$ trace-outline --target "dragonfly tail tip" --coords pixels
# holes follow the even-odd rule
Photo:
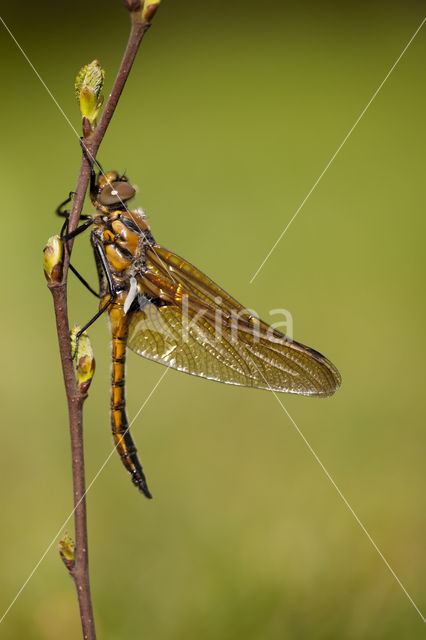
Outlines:
[[[143,484],[139,484],[138,487],[140,492],[145,495],[148,499],[152,499],[153,497],[148,488],[146,484],[145,483]]]

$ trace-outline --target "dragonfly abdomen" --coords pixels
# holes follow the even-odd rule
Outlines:
[[[109,313],[111,322],[112,338],[112,367],[111,390],[111,427],[115,445],[124,465],[130,474],[133,483],[147,498],[153,498],[148,488],[145,476],[137,455],[137,450],[130,433],[125,407],[125,366],[128,325],[127,317],[123,315],[123,307],[114,303]]]

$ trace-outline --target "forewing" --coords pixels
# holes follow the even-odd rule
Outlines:
[[[138,354],[184,372],[226,383],[308,395],[331,395],[340,385],[340,376],[334,365],[319,353],[292,340],[250,314],[247,310],[190,263],[156,244],[147,254],[147,265],[150,269],[143,275],[159,292],[158,298],[145,304],[141,310],[132,313],[129,327],[128,346]]]

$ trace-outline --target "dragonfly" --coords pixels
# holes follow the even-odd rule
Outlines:
[[[128,209],[128,203],[137,193],[126,176],[114,171],[95,173],[92,165],[90,197],[95,213],[81,216],[84,221],[76,230],[67,234],[68,211],[63,208],[71,199],[72,195],[58,207],[57,214],[67,217],[60,235],[65,241],[91,227],[91,239],[99,280],[99,294],[95,292],[74,267],[69,266],[85,286],[100,299],[99,310],[77,335],[77,339],[92,323],[105,313],[109,316],[112,342],[111,425],[114,444],[133,483],[147,498],[152,498],[130,431],[126,412],[125,389],[125,364],[127,347],[139,355],[174,369],[204,378],[234,385],[312,396],[330,396],[340,387],[341,377],[336,367],[321,353],[292,339],[263,321],[238,302],[192,264],[155,241],[142,209]]]

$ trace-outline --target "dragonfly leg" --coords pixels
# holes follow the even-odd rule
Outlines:
[[[111,271],[106,258],[103,248],[99,242],[95,242],[94,246],[97,256],[99,263],[102,267],[104,271],[106,278],[111,299],[115,299],[118,293],[116,289],[112,278]]]
[[[104,269],[108,285],[110,297],[107,301],[91,319],[86,323],[82,329],[78,331],[75,337],[75,348],[72,356],[73,360],[77,352],[79,338],[110,306],[117,296],[117,291],[114,285],[109,267],[101,245],[97,242],[94,246],[96,252],[99,258],[100,263]]]
[[[65,233],[68,228],[68,217],[67,217],[64,222],[61,228],[60,235],[61,240],[64,237]]]
[[[71,202],[73,197],[76,193],[71,191],[69,194],[68,198],[65,200],[59,205],[58,206],[55,211],[56,215],[63,217],[68,217],[69,215],[69,211],[63,209],[67,204]]]
[[[80,216],[87,221],[85,222],[73,232],[69,234],[66,232],[68,228],[68,221],[69,213],[66,211],[62,211],[61,207],[68,202],[74,194],[70,193],[70,198],[63,203],[57,208],[56,212],[58,215],[66,217],[61,229],[60,234],[60,239],[64,242],[74,237],[88,228],[92,224],[93,220],[91,216]],[[70,262],[69,267],[76,276],[89,291],[98,298],[100,297],[74,267]]]
[[[123,323],[121,313],[116,319],[112,310],[110,314],[112,331],[112,369],[111,424],[113,437],[116,448],[122,460],[123,464],[130,474],[133,484],[148,498],[152,498],[143,470],[137,455],[137,450],[130,433],[125,408],[125,396],[124,392],[126,344],[128,326],[127,317]],[[82,333],[101,316],[104,312],[108,310],[117,297],[118,292],[114,284],[109,265],[102,246],[99,242],[93,241],[97,264],[103,269],[110,294],[108,299],[94,316],[76,335],[76,345],[73,358],[77,350],[78,340]]]
[[[64,231],[68,228],[68,218],[65,222],[61,230],[61,239],[65,242],[75,237],[84,231],[93,224],[94,220],[92,216],[87,216],[87,219],[78,227],[71,232],[64,235]]]
[[[125,362],[129,316],[123,313],[122,308],[118,307],[110,310],[110,318],[112,337],[112,369],[111,392],[111,425],[114,442],[123,464],[131,476],[133,484],[148,498],[152,498],[141,463],[138,458],[136,448],[129,430],[130,428],[126,414],[124,385],[125,387]],[[101,266],[105,274],[110,294],[108,303],[112,303],[116,299],[119,292],[115,288],[108,263],[101,243],[94,242],[94,246],[97,264]]]
[[[55,213],[57,216],[68,218],[70,214],[70,212],[68,209],[64,209],[65,206],[71,202],[75,194],[76,193],[71,191],[69,194],[68,198],[65,200],[56,208]],[[91,216],[85,214],[81,214],[79,219],[89,219]]]
[[[76,355],[78,347],[79,338],[108,308],[111,304],[115,298],[110,297],[107,301],[91,319],[76,333],[75,340],[75,346],[74,351],[72,354],[72,359],[74,359]]]
[[[70,269],[74,274],[80,281],[95,297],[100,298],[100,296],[88,283],[75,268],[70,262],[69,267]]]

